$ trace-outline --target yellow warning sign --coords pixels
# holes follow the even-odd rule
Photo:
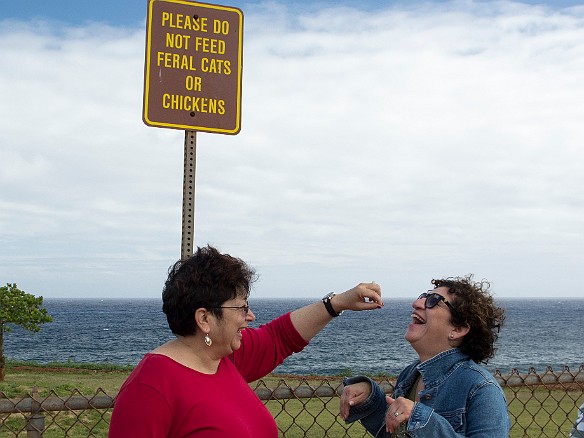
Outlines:
[[[143,116],[144,123],[150,126],[228,134],[237,134],[241,127],[241,96],[243,52],[243,13],[238,8],[180,0],[148,0]]]

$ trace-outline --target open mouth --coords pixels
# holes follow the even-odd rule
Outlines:
[[[418,315],[414,313],[412,313],[412,320],[413,324],[425,324],[426,321]]]

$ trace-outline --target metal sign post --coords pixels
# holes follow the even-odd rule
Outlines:
[[[182,226],[181,260],[185,260],[193,254],[194,240],[194,224],[195,202],[195,185],[196,163],[196,131],[185,131],[184,150],[184,166],[183,189]]]
[[[194,216],[196,153],[196,135],[197,131],[234,135],[240,132],[243,58],[243,12],[237,8],[196,2],[188,0],[148,0],[145,67],[144,72],[143,121],[148,126],[185,130],[181,260],[193,255],[194,239]]]

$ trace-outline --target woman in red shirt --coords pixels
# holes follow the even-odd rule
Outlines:
[[[372,310],[382,306],[380,286],[374,283],[363,283],[341,294],[329,294],[322,300],[283,315],[256,329],[247,326],[256,319],[248,304],[250,287],[256,277],[253,269],[240,259],[221,253],[211,246],[198,249],[192,257],[176,263],[170,270],[163,292],[163,309],[170,327],[176,338],[147,353],[122,386],[116,400],[112,415],[109,433],[110,438],[182,437],[213,438],[237,437],[242,438],[278,438],[278,429],[270,413],[248,384],[270,373],[290,355],[303,349],[313,337],[333,319],[345,310]]]

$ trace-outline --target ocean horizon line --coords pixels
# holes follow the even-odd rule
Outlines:
[[[85,300],[90,301],[130,301],[161,300],[161,297],[138,297],[134,296],[128,297],[86,297],[68,297],[64,296],[60,297],[48,297],[41,295],[44,300],[70,300],[81,301]],[[510,300],[519,301],[523,300],[538,301],[583,301],[584,297],[565,296],[551,297],[532,297],[528,296],[508,297],[500,297],[494,296],[495,301],[505,301]],[[296,301],[304,301],[313,300],[317,301],[322,298],[317,296],[293,297],[288,296],[286,297],[250,297],[250,301],[273,301],[277,300]],[[385,300],[389,302],[393,300],[400,301],[412,301],[412,297],[395,297],[387,298],[386,296]]]
[[[102,298],[77,298],[47,299],[44,305],[53,318],[53,323],[47,324],[37,333],[5,336],[5,347],[11,359],[20,360],[34,359],[42,362],[67,359],[78,362],[109,362],[119,364],[137,364],[144,354],[172,337],[162,310],[162,298],[116,297],[112,299]],[[404,338],[404,329],[411,321],[411,298],[387,299],[385,308],[370,312],[352,312],[325,327],[321,335],[314,338],[301,354],[290,356],[277,372],[297,374],[323,373],[329,374],[350,368],[359,372],[399,372],[405,361],[414,360],[415,352]],[[562,299],[554,297],[545,299],[501,299],[500,304],[506,311],[505,327],[498,338],[498,352],[489,365],[499,369],[550,366],[561,368],[564,364],[578,368],[582,364],[581,341],[581,329],[584,312],[584,299]],[[316,299],[296,298],[265,298],[249,299],[257,319],[251,327],[265,323],[290,310],[297,309]]]

